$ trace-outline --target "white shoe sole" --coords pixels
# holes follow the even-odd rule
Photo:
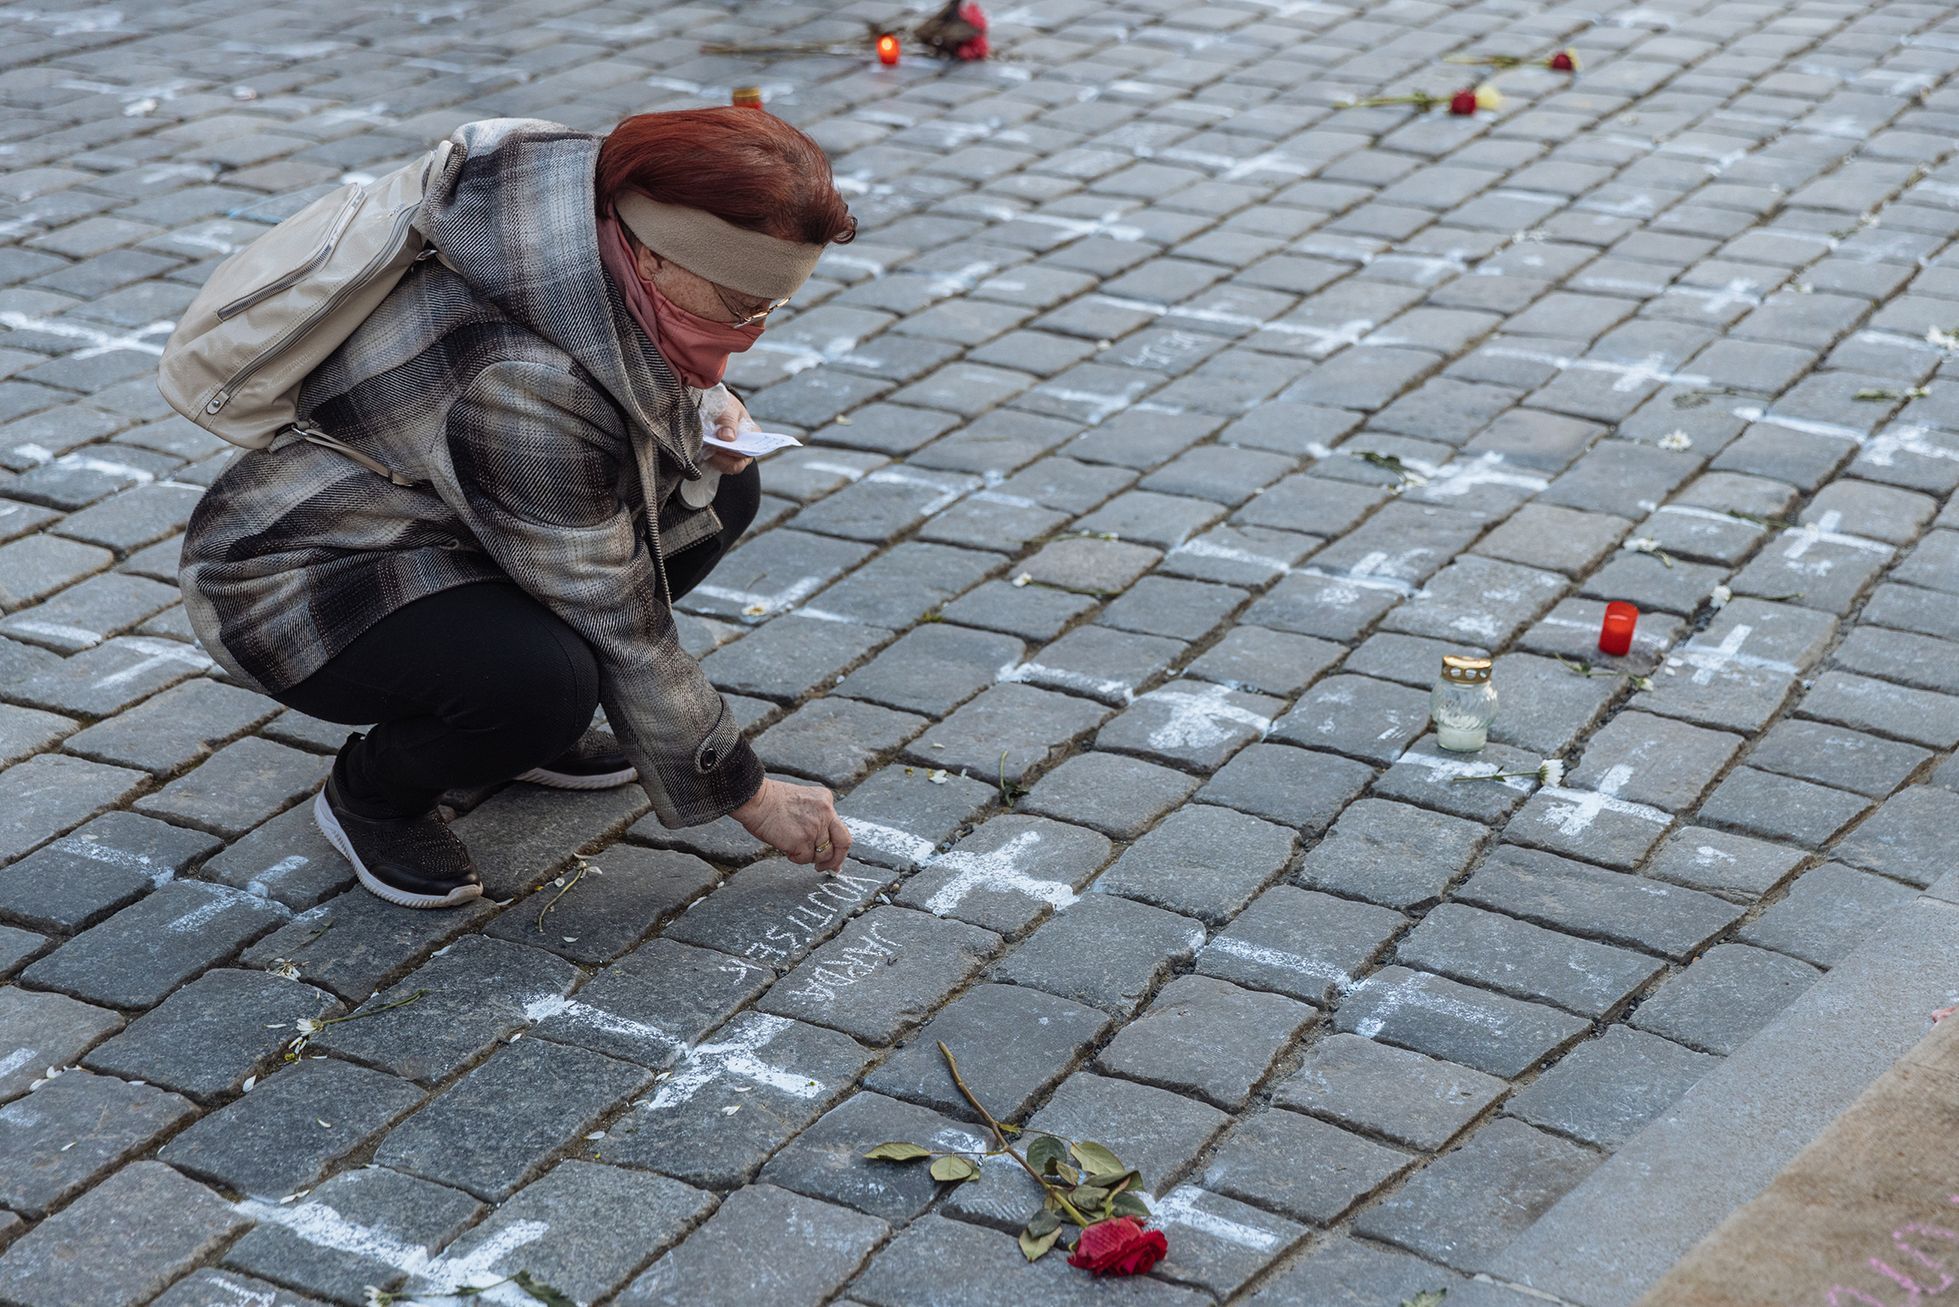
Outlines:
[[[390,886],[373,875],[360,859],[333,812],[323,789],[316,797],[313,809],[316,824],[327,839],[351,864],[360,884],[370,892],[389,903],[411,909],[436,909],[450,907],[481,897],[483,891],[480,885],[459,886],[445,895],[417,894]]]
[[[638,780],[638,774],[635,768],[629,766],[616,772],[584,776],[556,772],[543,768],[535,768],[516,776],[515,780],[557,789],[587,791],[613,788]]]

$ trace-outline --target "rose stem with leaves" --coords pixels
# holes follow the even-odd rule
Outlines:
[[[966,1100],[982,1118],[994,1135],[1000,1149],[1013,1158],[1037,1183],[1047,1195],[1055,1199],[1059,1205],[1076,1224],[1085,1228],[1093,1222],[1082,1214],[1059,1189],[1049,1183],[1009,1142],[1005,1129],[980,1102],[961,1076],[955,1057],[944,1041],[938,1041],[937,1045],[948,1066],[949,1072],[955,1085]]]

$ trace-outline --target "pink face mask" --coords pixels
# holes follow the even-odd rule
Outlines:
[[[639,277],[621,223],[609,216],[599,222],[599,244],[603,260],[626,299],[629,309],[678,376],[695,389],[708,389],[721,380],[731,355],[749,349],[762,333],[763,323],[740,327],[704,318],[673,303],[653,283]]]
[[[698,389],[708,389],[721,380],[732,354],[748,350],[764,331],[761,323],[740,327],[704,318],[673,303],[651,281],[641,281],[652,302],[657,333],[656,346],[683,381]]]

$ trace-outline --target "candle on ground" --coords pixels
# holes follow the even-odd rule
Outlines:
[[[1620,656],[1629,653],[1639,615],[1638,609],[1634,605],[1621,601],[1613,601],[1606,605],[1599,642],[1599,649],[1606,654]]]

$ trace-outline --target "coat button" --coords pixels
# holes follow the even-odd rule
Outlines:
[[[709,747],[701,755],[701,765],[704,770],[712,770],[719,759],[716,749]]]

